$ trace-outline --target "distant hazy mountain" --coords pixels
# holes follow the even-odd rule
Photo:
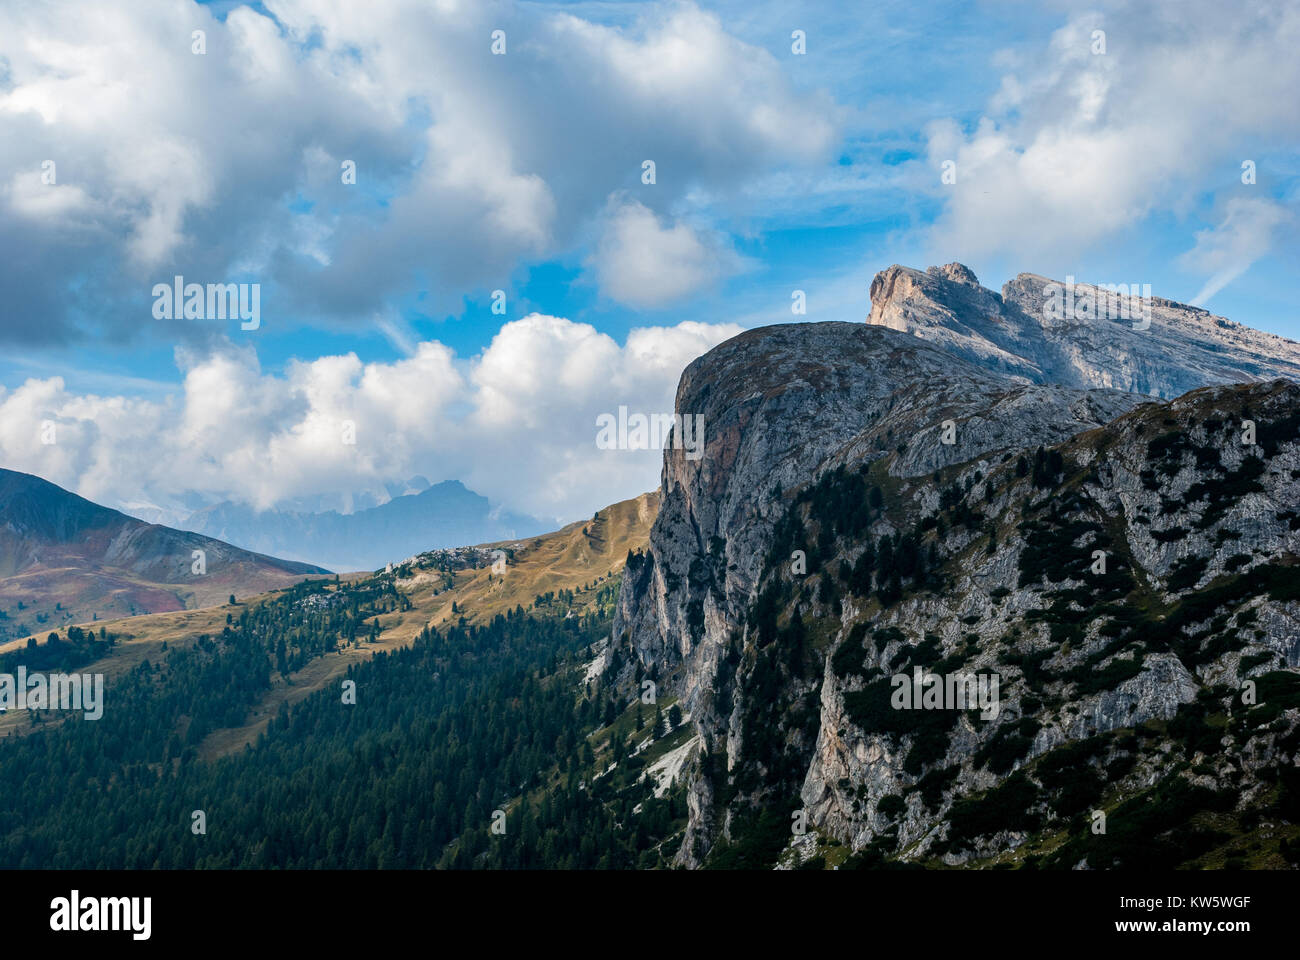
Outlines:
[[[489,501],[455,481],[445,481],[417,492],[398,495],[386,503],[347,514],[337,512],[259,511],[244,505],[225,502],[197,511],[182,524],[187,529],[256,550],[301,560],[322,563],[335,570],[370,570],[427,550],[519,538],[545,532],[554,525],[531,517],[494,511]],[[419,487],[423,478],[416,477],[404,489]]]
[[[0,639],[9,639],[71,623],[216,604],[234,594],[241,597],[293,583],[305,575],[328,573],[324,568],[253,553],[209,537],[144,522],[85,499],[30,474],[0,469]]]

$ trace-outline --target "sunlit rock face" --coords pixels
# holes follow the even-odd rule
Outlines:
[[[866,322],[909,333],[984,366],[1035,381],[1078,387],[1108,387],[1169,399],[1202,385],[1300,377],[1300,343],[1265,333],[1191,306],[1153,296],[1139,278],[1115,278],[1114,286],[1127,288],[1127,298],[1102,286],[1023,273],[1004,285],[1000,294],[980,286],[970,268],[954,263],[921,271],[895,264],[877,275],[870,287],[871,309]]]
[[[1149,330],[1039,319],[1040,278],[1021,275],[999,295],[981,287],[967,267],[953,264],[923,272],[892,266],[873,282],[870,323],[791,324],[753,329],[713,349],[684,370],[675,410],[704,417],[704,456],[694,460],[667,446],[659,510],[647,552],[628,565],[612,631],[629,681],[637,669],[680,697],[703,744],[689,786],[690,820],[677,862],[697,867],[755,811],[798,807],[812,828],[858,851],[890,839],[895,856],[963,862],[1025,841],[1015,829],[967,839],[952,836],[953,805],[993,790],[1018,771],[1074,743],[1104,743],[1089,763],[1123,763],[1122,788],[1135,790],[1170,776],[1180,752],[1167,741],[1117,747],[1117,732],[1171,719],[1208,690],[1219,695],[1255,675],[1297,668],[1300,609],[1278,579],[1300,547],[1300,387],[1286,380],[1245,383],[1299,370],[1295,345],[1166,301],[1153,301]],[[861,706],[865,693],[900,670],[939,664],[1001,676],[1001,708],[992,720],[962,712],[921,747],[912,731],[873,728]],[[880,589],[889,571],[850,573],[885,537],[925,556],[926,576],[885,601]],[[1242,795],[1266,788],[1256,773],[1281,755],[1273,742],[1251,742]],[[763,636],[763,598],[773,603],[776,640]],[[1299,712],[1258,737],[1285,737]],[[1259,424],[1258,442],[1242,443],[1244,421]],[[855,514],[841,530],[825,510]],[[1208,385],[1169,403],[1152,399]],[[782,648],[800,630],[799,652]]]

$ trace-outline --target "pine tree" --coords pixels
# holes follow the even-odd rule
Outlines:
[[[674,703],[669,709],[667,714],[668,722],[668,728],[670,732],[678,727],[682,721],[682,716],[678,705]]]

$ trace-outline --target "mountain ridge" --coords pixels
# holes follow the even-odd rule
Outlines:
[[[232,594],[258,593],[297,581],[304,576],[329,574],[325,568],[244,550],[208,536],[145,522],[88,500],[34,475],[0,468],[0,601],[5,637],[20,636],[40,629],[82,621],[220,603]]]
[[[957,262],[920,270],[895,264],[877,274],[869,289],[871,308],[866,323],[906,332],[984,365],[1033,382],[1053,382],[1072,387],[1110,387],[1168,399],[1207,384],[1266,380],[1281,376],[1300,379],[1300,343],[1214,315],[1206,310],[1154,296],[1145,297],[1150,326],[1140,329],[1147,317],[1133,317],[1133,304],[1121,304],[1119,296],[1094,284],[1076,282],[1075,290],[1089,292],[1104,313],[1130,316],[1094,317],[1054,316],[1049,304],[1066,283],[1023,272],[995,292],[980,285],[972,270]]]
[[[1031,855],[1060,865],[1190,864],[1207,849],[1160,838],[1202,806],[1146,822],[1135,812],[1115,826],[1129,838],[1151,835],[1147,847],[1088,842],[1074,817],[1080,800],[1126,811],[1191,791],[1208,812],[1239,775],[1242,832],[1274,801],[1300,821],[1300,782],[1270,801],[1269,784],[1300,742],[1300,703],[1290,691],[1300,656],[1300,597],[1289,584],[1300,544],[1300,389],[1291,375],[1295,345],[1206,315],[1184,330],[1190,308],[1152,299],[1152,336],[1129,360],[1107,367],[1143,330],[1104,340],[1122,325],[1048,324],[1032,317],[1035,278],[1012,284],[1007,298],[980,287],[968,268],[952,264],[925,272],[893,267],[876,276],[868,324],[792,324],[746,331],[688,365],[677,390],[676,413],[704,414],[709,428],[703,458],[665,449],[660,508],[646,552],[628,562],[612,628],[624,665],[609,680],[629,688],[646,673],[682,699],[701,742],[688,779],[689,820],[675,862],[684,867],[771,864],[777,850],[801,863],[809,845],[791,844],[790,817],[801,811],[819,843],[844,844],[859,864],[901,859],[944,865]],[[1004,676],[1003,724],[979,723],[948,712],[941,723],[890,711],[888,674],[914,665],[923,669],[983,668]],[[1233,703],[1233,685],[1255,677],[1278,692],[1268,711]],[[1206,716],[1232,733],[1217,753],[1204,745]],[[1077,769],[1087,791],[1064,794],[1059,769]],[[1198,780],[1164,757],[1183,753],[1203,771]],[[1069,834],[1063,847],[1031,828],[1053,826]],[[1142,734],[1146,723],[1171,724],[1172,733]],[[1194,392],[1153,398],[1191,382]],[[1241,338],[1231,350],[1217,329]]]
[[[494,509],[488,499],[466,488],[459,480],[447,480],[413,493],[398,494],[385,503],[346,514],[335,511],[309,512],[282,510],[261,511],[227,501],[194,512],[182,524],[182,528],[231,542],[247,549],[275,553],[295,560],[323,562],[336,569],[373,570],[423,551],[534,535],[547,531],[541,520]]]

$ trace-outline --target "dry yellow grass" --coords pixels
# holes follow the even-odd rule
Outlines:
[[[254,743],[283,703],[294,704],[329,684],[339,682],[351,664],[365,661],[377,653],[408,646],[426,626],[443,627],[463,616],[468,623],[482,623],[519,605],[528,610],[537,596],[552,591],[581,590],[594,582],[603,582],[622,570],[629,550],[645,549],[658,506],[657,491],[601,509],[596,519],[573,523],[557,531],[527,540],[485,544],[483,548],[510,548],[515,552],[504,576],[490,576],[490,568],[457,571],[452,588],[443,589],[445,575],[438,571],[421,571],[396,585],[411,598],[411,609],[380,615],[377,643],[361,643],[315,659],[285,682],[279,676],[242,726],[213,731],[198,748],[202,759],[212,760]],[[145,658],[162,659],[162,643],[176,646],[191,643],[199,636],[220,634],[227,614],[239,610],[225,605],[82,624],[88,630],[104,626],[120,639],[111,656],[79,668],[78,673],[103,673],[108,680],[135,667]],[[0,714],[0,736],[32,729],[25,711]],[[27,643],[24,637],[0,646],[0,652]],[[273,592],[246,601],[252,606],[276,596]],[[344,581],[364,578],[369,573],[343,575]],[[459,613],[450,612],[454,601]]]
[[[515,552],[504,576],[490,576],[490,568],[457,571],[451,589],[442,589],[445,575],[438,571],[421,571],[396,585],[411,599],[412,609],[380,615],[379,639],[317,658],[291,677],[292,685],[278,679],[244,726],[215,731],[200,745],[200,755],[209,760],[253,744],[283,703],[294,704],[328,684],[340,682],[350,665],[368,659],[378,652],[409,646],[426,626],[443,627],[464,616],[468,624],[482,623],[519,605],[528,610],[537,596],[551,591],[580,590],[594,581],[607,579],[622,570],[629,550],[645,549],[658,506],[658,491],[601,509],[594,520],[576,522],[550,534],[524,540],[485,544],[483,548],[511,548]],[[460,612],[451,614],[453,601]]]
[[[489,568],[459,572],[453,589],[433,596],[432,591],[441,587],[441,572],[424,571],[397,585],[408,591],[422,619],[412,635],[426,624],[441,626],[465,617],[468,623],[482,623],[519,605],[528,610],[538,595],[561,590],[576,590],[621,571],[629,551],[646,548],[649,532],[658,508],[658,491],[615,504],[598,512],[595,520],[576,522],[553,533],[521,541],[509,541],[484,545],[487,549],[512,548],[515,553],[504,576],[492,575]],[[453,600],[461,612],[455,615],[450,611]]]

